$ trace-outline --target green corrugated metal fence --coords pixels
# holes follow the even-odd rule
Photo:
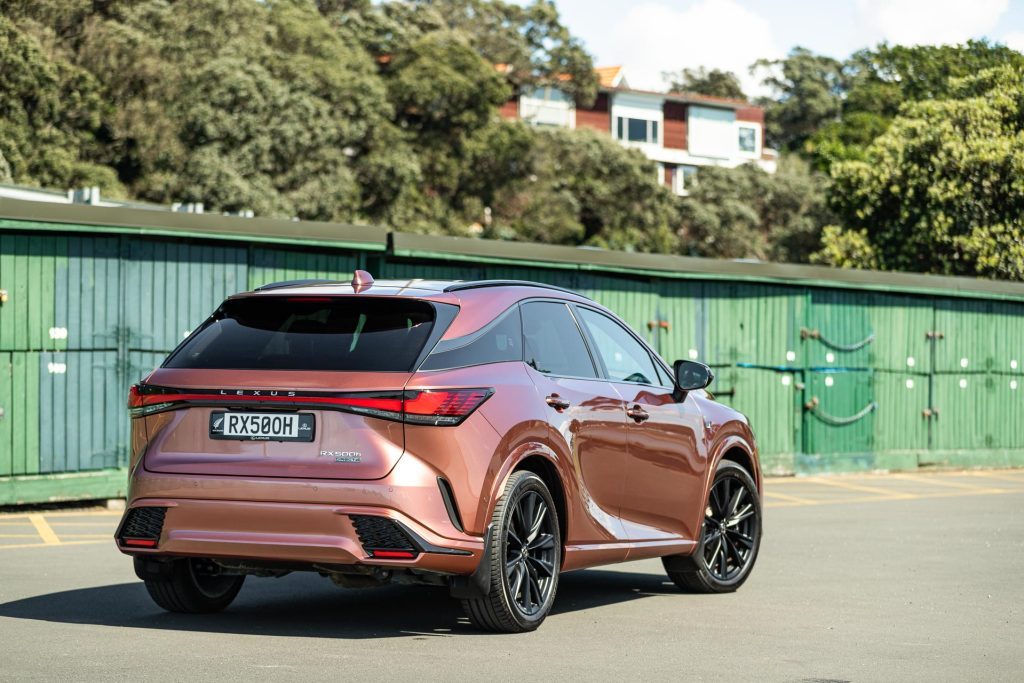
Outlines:
[[[841,272],[833,288],[820,279],[820,268],[732,279],[691,260],[548,248],[498,245],[482,241],[402,236],[389,252],[369,228],[345,228],[334,246],[326,229],[313,225],[317,240],[304,247],[296,224],[270,223],[271,237],[240,241],[238,224],[202,236],[203,220],[215,227],[227,219],[195,217],[186,233],[179,216],[162,229],[155,218],[126,212],[102,216],[129,216],[150,227],[134,231],[123,222],[109,228],[0,219],[0,287],[9,293],[0,314],[0,504],[117,495],[124,491],[128,433],[124,401],[127,387],[156,365],[228,295],[273,281],[304,278],[349,279],[354,268],[368,267],[377,277],[443,279],[525,279],[575,289],[614,310],[667,359],[697,358],[715,367],[717,378],[712,390],[724,402],[746,413],[757,431],[764,470],[781,473],[947,465],[1024,465],[1024,291],[928,292],[919,277],[901,276],[914,286],[884,288],[876,283],[859,285]],[[684,273],[664,267],[675,262],[704,270]],[[722,261],[721,272],[741,273],[736,265]]]

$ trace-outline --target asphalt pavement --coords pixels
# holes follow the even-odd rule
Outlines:
[[[711,596],[683,595],[668,582],[658,561],[641,561],[563,575],[554,612],[535,634],[499,635],[475,631],[443,589],[398,586],[361,590],[341,589],[315,575],[295,574],[279,579],[248,578],[237,601],[224,613],[210,616],[174,615],[157,609],[110,537],[119,516],[102,510],[0,515],[0,680],[394,680],[692,680],[762,681],[1021,680],[1024,668],[1024,470],[897,475],[865,475],[769,480],[766,491],[766,529],[760,557],[749,582],[735,594]]]

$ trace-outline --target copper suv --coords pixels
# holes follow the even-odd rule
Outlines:
[[[315,571],[344,587],[372,586],[392,581],[446,586],[479,628],[511,632],[534,630],[551,610],[561,571],[660,556],[670,579],[687,591],[728,592],[744,583],[756,559],[761,535],[761,477],[753,437],[744,416],[716,402],[705,390],[714,377],[707,366],[686,359],[669,366],[617,317],[595,302],[567,290],[526,282],[377,281],[359,270],[351,283],[314,281],[280,282],[229,298],[129,395],[132,426],[129,503],[116,533],[117,547],[134,558],[136,572],[159,607],[178,612],[214,612],[231,604],[247,575],[278,576],[294,571]]]

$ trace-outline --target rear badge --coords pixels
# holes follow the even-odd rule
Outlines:
[[[331,451],[323,450],[319,452],[321,457],[333,457],[336,463],[356,463],[361,462],[361,453],[356,451]]]

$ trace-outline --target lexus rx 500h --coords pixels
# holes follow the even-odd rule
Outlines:
[[[293,571],[315,571],[344,587],[372,586],[392,581],[446,586],[481,629],[516,632],[536,629],[552,608],[561,571],[660,556],[670,579],[683,590],[710,593],[734,591],[747,579],[757,557],[761,535],[761,477],[754,440],[746,419],[704,391],[713,378],[708,367],[686,359],[669,366],[621,320],[597,303],[567,290],[527,282],[377,281],[358,270],[351,283],[315,281],[280,282],[229,298],[156,369],[130,391],[131,436],[130,493],[115,539],[159,607],[178,612],[215,612],[231,604],[247,576],[280,576]]]

